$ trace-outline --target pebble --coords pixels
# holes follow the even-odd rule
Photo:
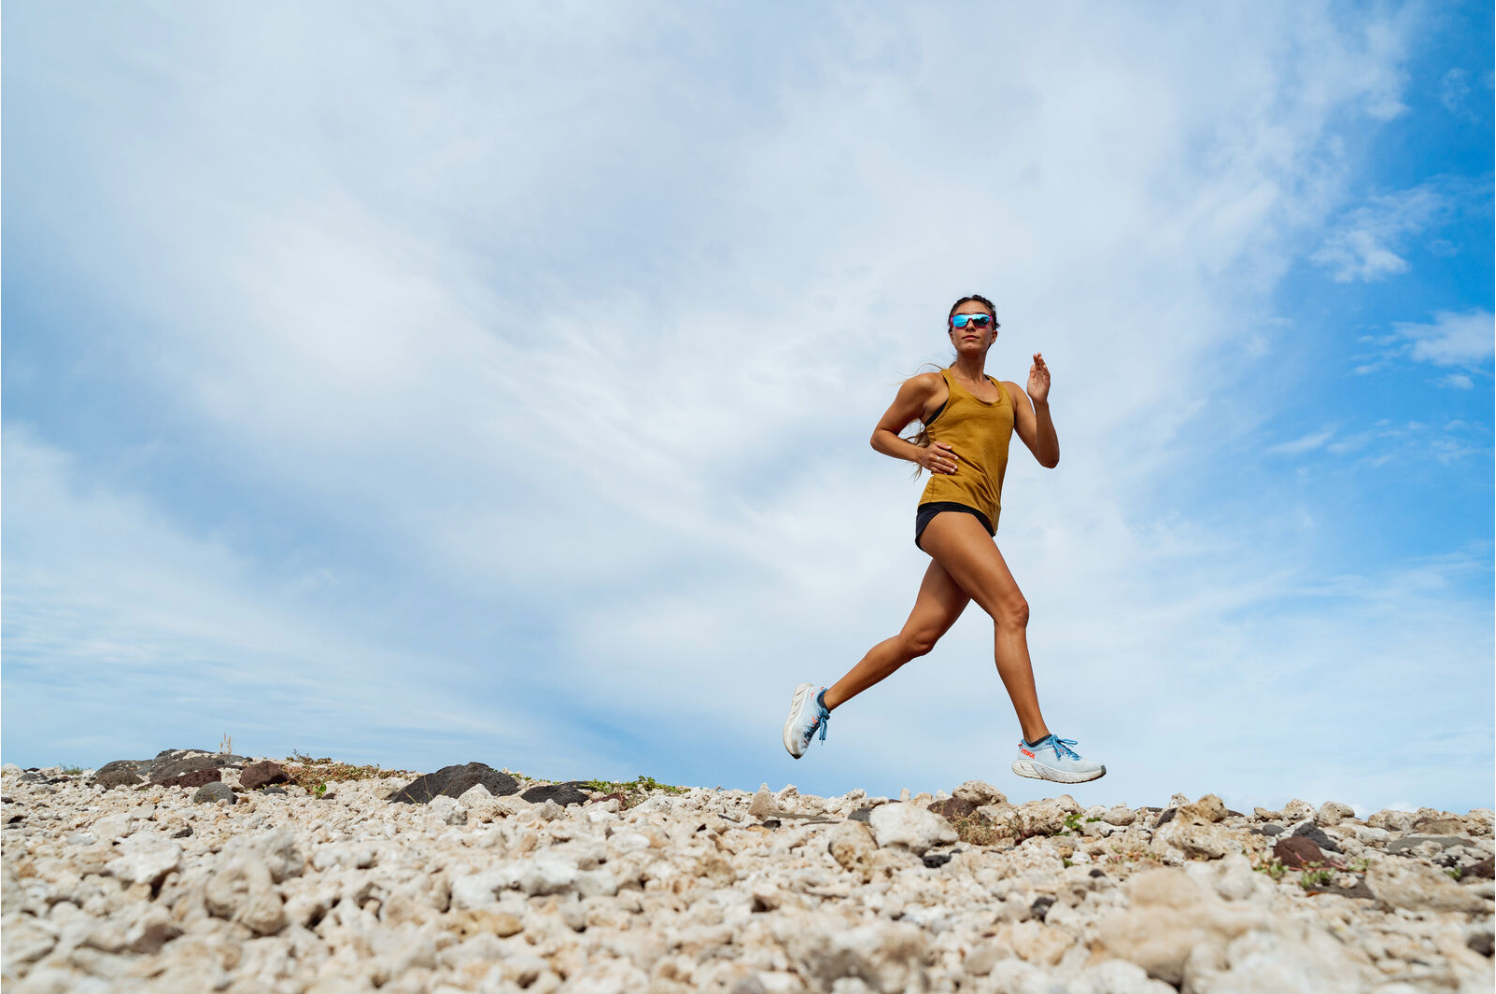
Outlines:
[[[428,804],[387,800],[406,783],[392,779],[340,782],[328,803],[291,784],[280,794],[220,787],[227,803],[197,803],[189,788],[99,788],[55,770],[0,769],[6,801],[0,930],[6,991],[157,991],[391,992],[718,991],[728,994],[879,991],[1064,991],[1079,994],[1167,994],[1171,991],[1471,991],[1492,989],[1492,812],[1376,812],[1362,823],[1345,804],[1290,802],[1239,816],[1214,796],[1175,796],[1163,807],[1078,803],[1068,793],[1017,805],[980,780],[891,802],[858,790],[825,799],[786,789],[661,791],[633,806],[584,792],[576,782],[515,788],[480,763],[445,768],[449,794],[427,789]],[[1274,845],[1319,856],[1338,890],[1305,888],[1316,868],[1277,870]],[[963,840],[940,811],[962,812],[963,830],[990,833]]]

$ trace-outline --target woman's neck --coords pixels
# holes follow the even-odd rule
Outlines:
[[[978,383],[984,379],[985,353],[978,354],[958,353],[956,360],[951,367],[969,382]]]

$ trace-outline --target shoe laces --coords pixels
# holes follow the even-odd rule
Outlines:
[[[1056,751],[1057,758],[1062,759],[1067,758],[1079,760],[1082,758],[1077,754],[1066,746],[1079,744],[1077,740],[1068,740],[1059,738],[1054,735],[1052,742]]]
[[[819,692],[813,700],[817,709],[817,717],[806,730],[805,739],[807,743],[813,739],[818,728],[820,733],[819,737],[821,741],[825,741],[830,714],[829,710],[819,703]]]

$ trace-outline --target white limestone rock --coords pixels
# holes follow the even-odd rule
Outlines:
[[[981,807],[989,804],[1007,804],[1007,798],[1000,790],[981,780],[971,780],[962,783],[952,793],[953,797],[967,801],[977,807]]]
[[[1468,888],[1456,884],[1446,873],[1422,863],[1404,858],[1382,858],[1373,863],[1366,874],[1366,884],[1378,898],[1390,905],[1415,911],[1454,912],[1489,912],[1490,904]]]
[[[178,868],[181,864],[182,850],[174,841],[159,835],[141,833],[125,839],[117,851],[119,855],[105,865],[106,871],[127,885],[138,883],[153,885],[169,872]]]
[[[427,810],[443,823],[450,825],[466,825],[468,814],[467,809],[455,798],[445,795],[438,795],[430,800],[426,806]]]
[[[874,837],[880,847],[899,847],[921,856],[934,846],[953,843],[958,839],[957,833],[948,820],[907,802],[900,802],[879,806],[870,813],[868,823]]]
[[[265,859],[246,848],[221,859],[206,883],[204,894],[206,907],[210,914],[244,925],[257,935],[272,935],[288,923],[281,895],[274,885]]]

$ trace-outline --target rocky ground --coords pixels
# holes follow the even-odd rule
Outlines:
[[[1153,807],[1081,807],[1068,795],[1012,806],[994,787],[973,781],[942,794],[899,798],[670,788],[654,784],[544,784],[472,763],[419,778],[310,760],[298,764],[171,750],[151,760],[111,763],[97,771],[3,769],[3,905],[0,923],[5,993],[146,991],[409,992],[694,991],[757,992],[966,991],[1081,994],[1492,991],[1492,812],[1381,811],[1361,821],[1343,804],[1290,802],[1280,811],[1230,812],[1215,795]]]

